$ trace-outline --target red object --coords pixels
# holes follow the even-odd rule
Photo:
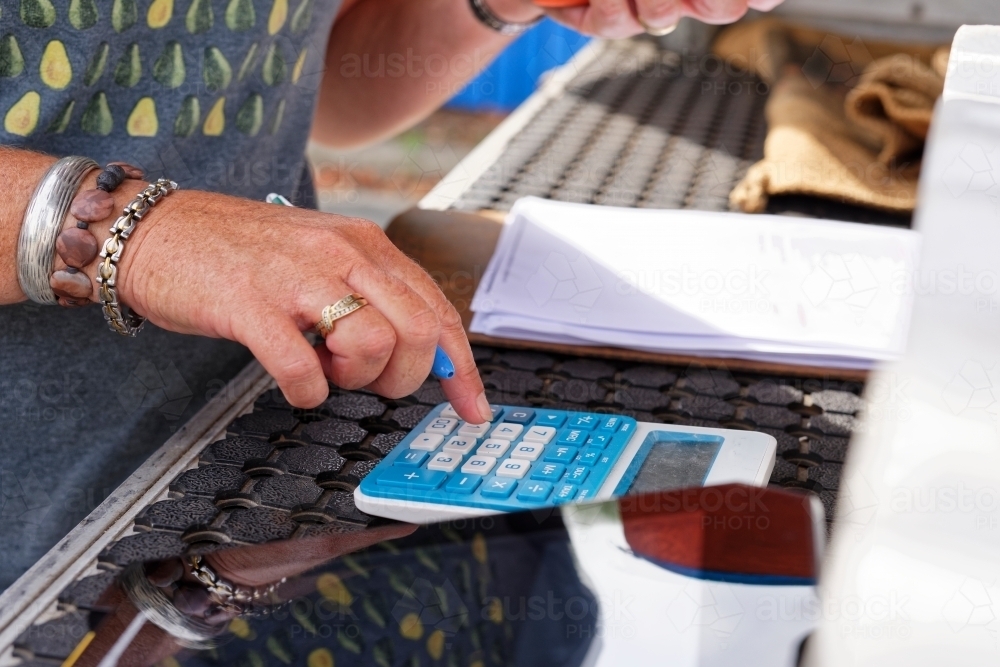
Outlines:
[[[635,553],[669,569],[723,575],[715,578],[737,580],[741,577],[807,580],[816,578],[816,537],[809,497],[802,493],[734,484],[622,497],[619,502],[626,540]]]

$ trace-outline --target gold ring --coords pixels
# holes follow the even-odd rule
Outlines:
[[[323,309],[320,320],[316,325],[317,331],[325,338],[331,334],[336,321],[360,309],[368,304],[367,300],[359,294],[353,293],[344,297],[335,303],[327,306]]]
[[[678,24],[676,23],[663,28],[657,28],[652,26],[645,22],[642,18],[638,18],[638,21],[647,34],[658,37],[664,36],[669,34],[676,30]]]

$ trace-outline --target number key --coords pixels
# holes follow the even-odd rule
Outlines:
[[[476,455],[468,459],[461,469],[462,473],[484,475],[490,472],[498,459],[490,456],[480,456]]]
[[[514,459],[506,459],[500,463],[495,474],[500,477],[523,478],[530,468],[530,463],[526,461]]]
[[[490,456],[498,458],[504,455],[510,446],[510,442],[505,440],[487,439],[478,449],[476,454],[480,456]]]
[[[458,425],[459,420],[455,419],[439,417],[433,420],[425,429],[425,433],[431,433],[443,435],[449,435]]]
[[[458,435],[473,438],[480,438],[484,437],[492,425],[488,423],[480,424],[474,424],[466,423],[459,427]]]
[[[460,455],[465,455],[470,453],[476,446],[478,442],[475,438],[468,438],[460,436],[457,436],[452,438],[444,445],[443,450],[449,452],[453,452]]]
[[[496,426],[490,434],[490,438],[495,439],[501,439],[509,441],[512,441],[518,437],[524,429],[524,425],[519,424],[503,422]]]
[[[540,426],[531,426],[524,434],[523,440],[543,444],[548,444],[556,434],[556,430],[554,427]]]
[[[515,447],[511,452],[510,457],[514,459],[520,459],[529,461],[533,461],[537,460],[544,450],[544,446],[542,444],[527,442],[522,442]]]
[[[462,459],[462,455],[450,452],[440,452],[431,458],[426,467],[430,470],[438,470],[446,472],[452,472],[458,467]]]

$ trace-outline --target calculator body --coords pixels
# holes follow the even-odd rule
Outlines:
[[[493,405],[493,422],[475,426],[462,421],[447,402],[434,408],[361,482],[354,494],[357,507],[368,514],[421,524],[612,498],[630,494],[733,482],[765,486],[774,466],[776,442],[772,436],[759,432],[645,423],[621,415]]]

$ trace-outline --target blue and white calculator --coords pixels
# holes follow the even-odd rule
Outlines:
[[[448,402],[435,407],[363,480],[355,492],[356,506],[365,513],[415,523],[428,523],[615,497],[630,494],[736,482],[765,486],[775,463],[776,441],[772,436],[757,432],[644,423],[625,416],[510,406],[493,406],[493,421],[485,424],[471,424],[461,420]]]

